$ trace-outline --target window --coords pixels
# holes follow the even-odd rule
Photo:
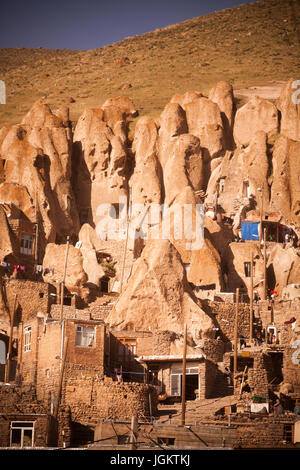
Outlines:
[[[219,193],[222,193],[224,191],[225,185],[225,178],[221,178],[219,181]]]
[[[171,377],[171,396],[181,396],[181,374],[172,374]]]
[[[173,446],[175,443],[175,438],[163,437],[158,437],[158,443],[161,445],[169,446]]]
[[[132,356],[136,355],[136,350],[137,342],[136,338],[119,338],[119,341],[125,346],[126,356],[129,356],[129,354],[134,355]]]
[[[11,432],[10,447],[19,447],[21,448],[26,447],[33,447],[34,427],[35,422],[11,422]]]
[[[4,341],[2,340],[0,340],[0,364],[6,364],[6,345]]]
[[[30,326],[24,328],[24,352],[32,351],[31,350],[31,333],[32,331]]]
[[[33,247],[34,237],[33,235],[23,234],[22,235],[21,240],[21,244],[20,253],[26,255],[32,255],[33,253]]]
[[[251,263],[249,262],[244,262],[244,268],[245,276],[247,277],[251,277]]]
[[[243,197],[248,197],[248,199],[250,195],[250,191],[249,182],[248,181],[244,181],[243,183],[243,187],[242,192]]]
[[[77,326],[76,329],[76,343],[75,341],[76,346],[87,347],[95,347],[95,334],[96,328],[91,326],[85,326],[81,325],[83,326]]]

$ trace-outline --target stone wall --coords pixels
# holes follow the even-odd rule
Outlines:
[[[64,305],[63,310],[63,317],[70,319],[95,320],[105,320],[105,319],[113,307],[112,303],[107,304],[99,305],[93,305],[89,307],[84,309],[78,309],[73,306]],[[51,318],[56,319],[60,319],[61,311],[61,306],[57,304],[53,304],[51,307],[51,313],[50,311]]]
[[[20,387],[12,385],[4,385],[0,385],[0,447],[10,446],[10,423],[13,421],[35,421],[35,437],[34,442],[35,446],[47,446],[48,421],[47,411],[42,403],[38,402],[34,387],[30,386]]]
[[[206,359],[205,363],[199,365],[200,392],[200,399],[209,398],[210,398],[212,394],[214,391],[215,381],[217,373],[217,369],[216,364]]]
[[[157,395],[154,387],[139,383],[123,383],[115,382],[108,378],[102,379],[94,377],[86,377],[83,370],[82,376],[75,377],[67,373],[64,381],[64,385],[62,395],[62,406],[67,405],[70,407],[72,426],[74,436],[73,443],[75,445],[78,439],[84,442],[91,440],[96,425],[102,418],[109,419],[130,419],[135,414],[141,419],[157,414]]]
[[[288,427],[292,426],[295,419],[294,417],[284,416],[284,419],[280,420],[272,417],[265,418],[257,417],[255,421],[246,423],[237,427],[237,442],[236,444],[237,448],[256,448],[254,449],[265,448],[273,449],[280,448],[296,448],[290,443],[286,443],[286,435],[285,431]]]
[[[295,361],[296,355],[299,359],[300,355],[300,343],[297,348],[286,347],[283,355],[283,383],[293,384],[294,392],[300,393],[300,363],[296,364]],[[299,354],[296,352],[299,351]]]
[[[203,307],[206,312],[214,316],[216,325],[220,328],[220,332],[217,332],[217,335],[221,333],[221,339],[226,342],[233,342],[234,338],[235,306],[235,304],[222,302],[208,301],[203,301]],[[249,338],[250,313],[249,315],[249,304],[239,303],[238,320],[238,335],[246,334]]]
[[[4,281],[4,290],[10,312],[12,312],[13,308],[15,295],[17,295],[17,306],[14,324],[16,325],[21,321],[25,321],[36,316],[38,312],[46,315],[50,310],[51,303],[55,301],[55,296],[51,296],[50,293],[56,293],[55,288],[47,283],[25,280],[11,279]]]
[[[252,354],[254,358],[253,367],[248,370],[248,383],[251,390],[251,394],[266,398],[267,401],[269,395],[268,388],[268,375],[266,367],[265,355],[261,353]]]

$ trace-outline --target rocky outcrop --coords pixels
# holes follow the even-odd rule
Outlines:
[[[63,281],[64,273],[64,268],[66,256],[67,245],[58,245],[51,243],[47,245],[43,263],[43,277],[44,281],[55,286],[58,290],[59,284]],[[83,268],[83,258],[80,250],[71,245],[69,246],[66,271],[65,285],[68,290],[77,289],[84,285],[87,280],[87,275]]]
[[[272,210],[277,212],[283,219],[287,223],[293,223],[299,226],[300,218],[300,202],[299,183],[300,165],[299,160],[300,142],[294,142],[287,138],[288,137],[280,136],[276,141],[274,146],[272,164],[273,162],[273,175],[271,191],[271,201],[270,205]]]
[[[1,232],[0,241],[0,262],[2,262],[6,256],[13,253],[13,241],[12,241],[10,228],[7,220],[6,213],[2,206],[0,204],[0,228]]]
[[[276,103],[277,107],[281,113],[280,129],[280,133],[290,139],[300,141],[300,102],[299,85],[296,80],[290,79],[283,87],[279,98]]]
[[[188,324],[188,330],[195,341],[200,338],[213,334],[212,329],[213,325],[212,321],[201,308],[193,296],[186,279],[185,271],[178,252],[168,240],[154,240],[148,242],[139,260],[137,260],[134,272],[128,282],[126,288],[112,311],[105,320],[111,327],[119,329],[138,329],[169,330],[178,333],[182,332],[184,323]]]
[[[186,134],[188,131],[185,113],[183,109],[179,104],[175,103],[168,103],[164,109],[159,119],[159,126],[160,124],[158,144],[159,160],[163,169],[172,151],[174,145],[174,141],[176,137],[182,134]]]
[[[200,140],[196,137],[190,134],[184,134],[174,139],[173,151],[166,162],[164,170],[165,203],[170,206],[178,194],[180,194],[188,185],[195,191],[205,188],[206,178],[203,151],[200,145]]]
[[[285,248],[281,245],[277,243],[272,249],[268,258],[267,267],[268,276],[269,280],[274,284],[274,290],[278,291],[278,296],[281,297],[283,290],[287,285],[291,284],[295,284],[299,283],[300,275],[300,256],[298,252],[294,248],[290,247]]]
[[[233,134],[234,113],[235,109],[234,102],[233,88],[231,84],[225,81],[220,81],[211,89],[209,93],[208,98],[219,106],[221,113],[225,137],[226,147],[227,149],[231,149],[234,147]]]
[[[204,150],[204,155],[207,161],[208,160],[221,156],[225,148],[223,123],[219,106],[208,98],[201,97],[191,102],[186,105],[186,116],[189,132],[200,139],[201,146]]]
[[[129,183],[131,188],[131,200],[133,204],[142,204],[147,206],[152,203],[161,204],[163,195],[162,176],[162,172],[159,160],[157,154],[157,145],[158,131],[154,120],[147,117],[143,117],[138,120],[135,130],[135,133],[132,148],[133,153],[135,157],[135,167]]]
[[[105,203],[118,204],[119,198],[123,196],[127,197],[128,192],[127,187],[127,149],[125,144],[120,136],[114,135],[113,131],[104,120],[104,111],[101,109],[86,109],[79,119],[74,132],[74,184],[76,196],[80,214],[80,220],[81,224],[87,222],[95,227],[97,216],[97,210],[100,205]]]
[[[68,236],[77,235],[79,228],[79,222],[77,210],[71,184],[71,145],[72,137],[70,128],[64,126],[62,119],[55,115],[45,103],[37,102],[31,109],[24,118],[21,125],[12,126],[5,134],[0,149],[1,156],[5,161],[4,181],[0,184],[0,191],[3,202],[11,202],[24,211],[25,207],[33,209],[25,214],[33,221],[38,216],[40,220],[41,243],[45,244],[49,241],[53,241],[57,238],[62,240]],[[25,199],[19,206],[24,194],[26,194]]]
[[[278,111],[275,105],[269,101],[259,97],[255,96],[236,112],[233,131],[234,138],[236,145],[247,147],[249,145],[254,136],[257,131],[263,131],[269,136],[278,133],[279,127]]]
[[[178,104],[185,110],[187,104],[188,104],[194,101],[194,100],[203,96],[202,93],[195,91],[187,91],[186,93],[182,94],[174,94],[170,101],[172,103],[176,103]]]
[[[268,181],[269,167],[269,163],[267,151],[267,135],[262,131],[258,131],[254,135],[248,147],[244,149],[236,149],[234,152],[228,151],[222,160],[221,164],[216,167],[211,176],[208,185],[206,203],[213,205],[217,202],[220,209],[233,217],[239,213],[239,220],[236,225],[239,225],[241,217],[245,217],[246,213],[255,205],[260,209],[261,201],[261,190],[263,190],[264,201],[266,210],[269,199]],[[257,170],[258,166],[260,169],[259,173]]]

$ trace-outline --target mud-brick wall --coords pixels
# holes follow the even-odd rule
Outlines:
[[[248,369],[248,383],[252,394],[259,396],[264,397],[268,400],[268,376],[266,368],[266,363],[265,356],[262,354],[258,353],[254,355],[253,368]],[[238,392],[240,387],[237,387],[238,390],[235,390],[235,392]]]
[[[15,326],[21,321],[25,321],[36,316],[38,312],[45,314],[49,312],[51,303],[55,297],[50,295],[50,293],[56,293],[55,288],[47,283],[46,283],[23,280],[12,279],[5,282],[4,288],[8,306],[11,312],[13,309],[15,295],[17,295],[17,307],[15,317]]]
[[[300,392],[300,364],[294,363],[300,360],[300,345],[299,342],[296,348],[289,347],[285,348],[283,356],[283,370],[282,368],[283,376],[283,382],[292,384],[297,390],[294,391]]]
[[[205,301],[208,309],[207,311],[212,314],[216,321],[216,323],[220,329],[221,334],[221,338],[226,341],[233,341],[234,339],[235,306],[236,305],[223,302]],[[238,335],[242,335],[246,334],[249,338],[249,327],[250,323],[249,310],[249,305],[247,304],[239,303],[238,320]]]
[[[4,413],[0,413],[0,447],[10,447],[10,426],[13,421],[24,422],[34,422],[34,441],[33,443],[34,447],[44,447],[48,446],[49,417],[47,415],[25,414],[24,415],[18,414],[10,414],[9,416]]]
[[[105,320],[105,319],[113,308],[113,304],[96,305],[91,307],[87,309],[77,309],[73,306],[64,305],[63,312],[64,318],[72,319],[93,320]],[[53,304],[51,307],[51,317],[54,319],[60,319],[61,311],[61,306],[57,304]]]
[[[200,384],[200,399],[209,398],[210,398],[214,390],[215,383],[217,372],[217,368],[215,364],[209,360],[206,360],[204,364],[200,364],[199,368]]]
[[[10,425],[12,421],[30,421],[35,422],[35,438],[34,442],[35,446],[43,446],[47,445],[48,420],[47,411],[42,403],[38,402],[36,397],[35,388],[31,386],[26,386],[22,387],[11,385],[4,385],[0,385],[0,447],[10,445]]]
[[[281,423],[277,420],[272,418],[267,418],[265,419],[259,418],[259,422],[250,423],[242,426],[238,426],[237,431],[237,446],[244,448],[282,448],[293,447],[293,444],[285,444],[285,427],[288,423],[293,424],[294,418],[285,417],[285,423]]]
[[[207,359],[208,359],[214,362],[222,362],[223,360],[224,348],[224,344],[220,337],[219,339],[214,340],[210,339],[205,340],[201,349],[204,353]]]
[[[150,416],[150,402],[151,404],[151,412],[155,415],[157,411],[157,401],[155,389],[149,385],[137,383],[122,383],[114,382],[107,378],[103,380],[93,377],[78,377],[67,377],[64,384],[62,395],[62,404],[67,404],[71,411],[72,421],[80,422],[83,425],[95,425],[101,418],[124,419],[131,419],[132,415],[137,414],[141,419],[145,416]]]

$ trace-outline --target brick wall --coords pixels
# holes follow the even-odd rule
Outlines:
[[[63,310],[63,317],[70,319],[95,320],[105,320],[112,308],[114,304],[110,304],[88,306],[90,307],[83,309],[77,309],[73,306],[64,305]],[[51,318],[56,319],[60,319],[61,311],[61,306],[57,304],[53,304],[51,307]]]
[[[222,302],[218,302],[206,300],[207,301],[203,301],[203,307],[205,311],[213,316],[217,325],[221,331],[221,338],[225,341],[234,341],[234,333],[235,311],[235,304],[228,303]],[[238,335],[245,334],[249,337],[249,325],[250,323],[249,304],[239,303],[238,322]]]
[[[90,377],[84,376],[84,371],[75,377],[73,373],[69,374],[67,371],[64,383],[62,398],[62,405],[66,404],[70,407],[74,440],[72,441],[75,446],[79,441],[86,442],[92,439],[93,434],[95,427],[101,418],[122,419],[131,419],[133,414],[137,414],[141,419],[145,416],[156,415],[157,411],[157,401],[155,389],[152,386],[139,383],[122,383],[114,382],[108,378],[104,380],[96,377]]]
[[[30,385],[22,387],[20,387],[13,385],[4,385],[0,385],[0,447],[10,446],[10,425],[12,421],[26,421],[35,422],[34,443],[35,446],[46,446],[47,444],[49,424],[49,419],[47,415],[47,411],[43,404],[37,400],[35,388]]]
[[[17,295],[17,308],[14,325],[16,325],[21,321],[25,321],[36,316],[38,312],[45,314],[49,312],[50,310],[51,303],[55,301],[55,297],[50,295],[50,293],[55,293],[55,288],[47,283],[25,280],[12,279],[4,281],[4,289],[9,309],[11,312],[13,309],[15,294]]]

